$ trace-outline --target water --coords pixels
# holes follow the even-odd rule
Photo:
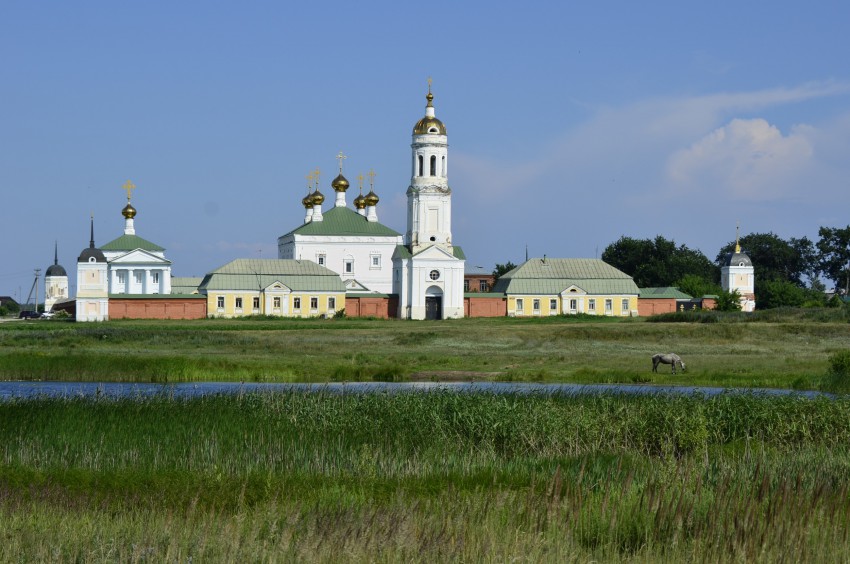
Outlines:
[[[0,399],[47,397],[85,397],[142,398],[161,394],[173,397],[189,398],[215,394],[235,394],[261,392],[273,393],[295,391],[343,394],[350,393],[422,393],[444,391],[467,393],[570,395],[617,394],[632,395],[696,395],[708,397],[724,394],[750,394],[762,396],[795,396],[809,398],[829,396],[820,392],[777,389],[733,389],[714,387],[610,384],[528,383],[494,382],[392,382],[304,383],[267,383],[199,382],[166,384],[146,383],[28,381],[0,381]]]

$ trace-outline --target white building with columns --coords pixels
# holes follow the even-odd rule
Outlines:
[[[134,220],[137,212],[130,202],[130,192],[135,186],[128,181],[124,186],[128,193],[128,202],[122,211],[125,221],[124,234],[100,247],[108,263],[109,294],[127,294],[138,295],[171,294],[171,262],[165,258],[165,248],[136,235]]]
[[[433,96],[429,86],[425,116],[415,124],[412,136],[412,177],[408,191],[407,228],[403,244],[396,248],[393,258],[393,288],[399,299],[398,317],[408,319],[437,319],[460,318],[464,316],[463,293],[465,257],[461,248],[453,244],[451,228],[451,189],[448,183],[448,148],[446,127],[435,115]]]

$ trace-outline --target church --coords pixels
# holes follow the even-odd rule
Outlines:
[[[374,191],[374,173],[370,172],[370,192],[364,196],[361,175],[359,196],[353,200],[355,210],[348,207],[345,195],[351,183],[342,174],[344,154],[339,153],[339,174],[331,183],[335,195],[333,207],[323,212],[324,196],[318,189],[318,170],[308,177],[308,193],[302,201],[306,211],[304,224],[278,238],[278,255],[280,259],[306,259],[339,273],[346,286],[347,297],[353,298],[371,295],[395,298],[390,316],[406,319],[442,319],[464,317],[464,255],[461,248],[453,244],[451,228],[451,189],[448,183],[448,147],[446,127],[436,116],[429,84],[425,114],[413,127],[411,149],[411,180],[407,192],[407,228],[404,236],[379,222],[377,211],[378,197]]]

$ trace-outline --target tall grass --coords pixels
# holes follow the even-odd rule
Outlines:
[[[723,396],[710,398],[601,396],[581,397],[468,395],[447,393],[365,395],[287,393],[179,399],[166,396],[139,399],[83,398],[16,400],[0,405],[0,519],[4,524],[0,560],[290,560],[512,560],[614,559],[619,560],[843,560],[850,556],[848,488],[850,481],[850,400]]]

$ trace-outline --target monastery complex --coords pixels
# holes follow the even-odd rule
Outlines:
[[[301,201],[305,211],[304,222],[278,238],[278,259],[237,259],[209,272],[202,278],[172,277],[172,263],[166,257],[164,248],[136,234],[136,210],[131,204],[133,184],[127,180],[123,235],[96,247],[93,217],[89,245],[81,251],[77,263],[77,296],[68,297],[68,276],[55,258],[45,275],[45,309],[67,310],[78,321],[100,321],[115,318],[162,318],[179,319],[262,315],[288,317],[332,317],[344,311],[345,315],[408,319],[448,319],[469,316],[543,316],[569,314],[636,316],[684,308],[689,297],[670,295],[670,289],[638,289],[631,277],[598,259],[532,258],[499,278],[491,288],[492,279],[466,268],[466,256],[452,236],[452,192],[448,179],[449,162],[447,128],[436,116],[430,86],[424,115],[413,127],[410,160],[411,179],[407,191],[407,226],[404,235],[379,222],[377,197],[373,185],[374,173],[369,173],[369,190],[364,196],[364,176],[359,176],[358,194],[349,205],[350,182],[343,176],[343,154],[339,153],[339,174],[331,181],[332,199],[320,192],[318,171],[308,177],[307,195]],[[723,290],[739,289],[744,311],[754,309],[753,266],[739,246],[722,270]]]

